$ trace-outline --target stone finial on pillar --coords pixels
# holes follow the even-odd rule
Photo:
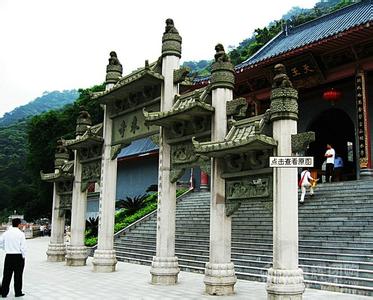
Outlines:
[[[112,86],[119,81],[120,77],[122,76],[123,68],[117,57],[117,55],[115,51],[111,51],[110,53],[109,64],[107,65],[106,72],[106,79],[105,83],[106,85],[111,87]]]
[[[268,270],[267,283],[266,287],[268,296],[268,300],[301,300],[305,288],[302,269],[298,268],[298,205],[297,172],[297,168],[274,168],[273,175],[273,267]],[[297,134],[298,106],[297,102],[298,96],[297,92],[293,87],[285,71],[284,65],[279,64],[275,66],[275,75],[273,81],[271,96],[270,113],[270,119],[273,124],[273,138],[277,141],[278,145],[275,154],[277,156],[292,156],[291,136]]]
[[[80,111],[79,115],[77,119],[76,132],[76,137],[81,136],[85,133],[88,128],[92,126],[92,122],[91,117],[89,113],[85,108],[84,106],[80,106]]]
[[[169,19],[166,20],[166,24],[165,31],[162,38],[162,57],[169,55],[176,56],[180,58],[181,56],[181,49],[182,39],[178,32],[179,31],[175,28],[173,20],[169,18]]]
[[[210,251],[209,262],[206,264],[204,282],[207,293],[211,295],[228,295],[234,293],[234,286],[237,280],[235,274],[234,265],[231,261],[231,217],[227,217],[225,203],[225,181],[221,176],[223,172],[223,163],[221,158],[212,158],[211,167],[211,196],[210,219]],[[212,119],[211,134],[211,141],[223,141],[227,133],[227,125],[226,102],[233,100],[234,70],[232,64],[222,45],[218,44],[215,48],[216,52],[215,57],[215,61],[212,66],[211,87],[212,85],[212,106],[216,109]]]
[[[274,68],[275,75],[273,79],[272,90],[271,94],[270,115],[270,120],[273,122],[277,120],[282,120],[286,119],[298,121],[298,94],[297,90],[295,90],[286,73],[285,66],[282,64],[277,64]]]
[[[55,173],[57,173],[59,172],[61,167],[68,162],[69,158],[69,153],[68,149],[64,146],[63,147],[63,143],[62,139],[59,139],[57,142],[54,165],[55,165]]]
[[[216,52],[214,57],[215,61],[211,67],[211,85],[213,89],[220,88],[225,88],[233,90],[235,81],[233,64],[231,62],[229,56],[225,52],[223,45],[219,43],[215,47]]]

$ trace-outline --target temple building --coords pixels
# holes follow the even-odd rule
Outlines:
[[[286,27],[256,53],[248,59],[235,67],[236,79],[234,92],[236,97],[243,97],[248,101],[252,115],[263,114],[270,106],[270,80],[273,76],[273,67],[278,63],[283,63],[286,67],[290,78],[299,93],[299,114],[298,131],[315,131],[317,140],[311,144],[306,154],[315,157],[315,168],[321,178],[321,171],[327,144],[331,144],[344,163],[344,169],[340,180],[352,180],[368,176],[372,177],[372,133],[373,105],[373,54],[372,1],[369,0],[354,4],[295,27]],[[204,86],[210,78],[201,78],[195,82],[196,87]]]

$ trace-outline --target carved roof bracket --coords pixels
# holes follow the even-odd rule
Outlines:
[[[292,153],[299,153],[307,150],[308,147],[310,143],[315,141],[315,132],[310,131],[310,132],[299,133],[294,135],[291,135],[291,141]]]

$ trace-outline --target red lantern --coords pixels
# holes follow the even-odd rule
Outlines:
[[[329,90],[324,91],[323,95],[323,99],[332,103],[338,102],[341,98],[342,94],[341,92],[333,88],[327,89]]]

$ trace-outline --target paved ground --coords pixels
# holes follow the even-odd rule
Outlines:
[[[7,299],[35,299],[39,300],[50,299],[57,300],[106,299],[160,299],[164,300],[171,299],[225,299],[234,300],[239,299],[266,300],[266,293],[264,284],[239,280],[235,286],[236,294],[232,296],[223,297],[209,296],[204,293],[203,275],[185,272],[181,272],[179,276],[179,283],[174,286],[155,286],[150,284],[150,278],[149,267],[119,262],[117,266],[117,271],[113,273],[92,273],[92,263],[90,258],[86,267],[68,267],[63,263],[47,263],[45,253],[49,240],[48,236],[27,241],[28,253],[24,275],[24,291],[26,295],[22,298],[14,298],[13,286]],[[304,295],[303,300],[319,300],[323,299],[344,300],[367,300],[373,298],[307,289]],[[4,251],[0,252],[0,264],[1,270],[3,265]]]

